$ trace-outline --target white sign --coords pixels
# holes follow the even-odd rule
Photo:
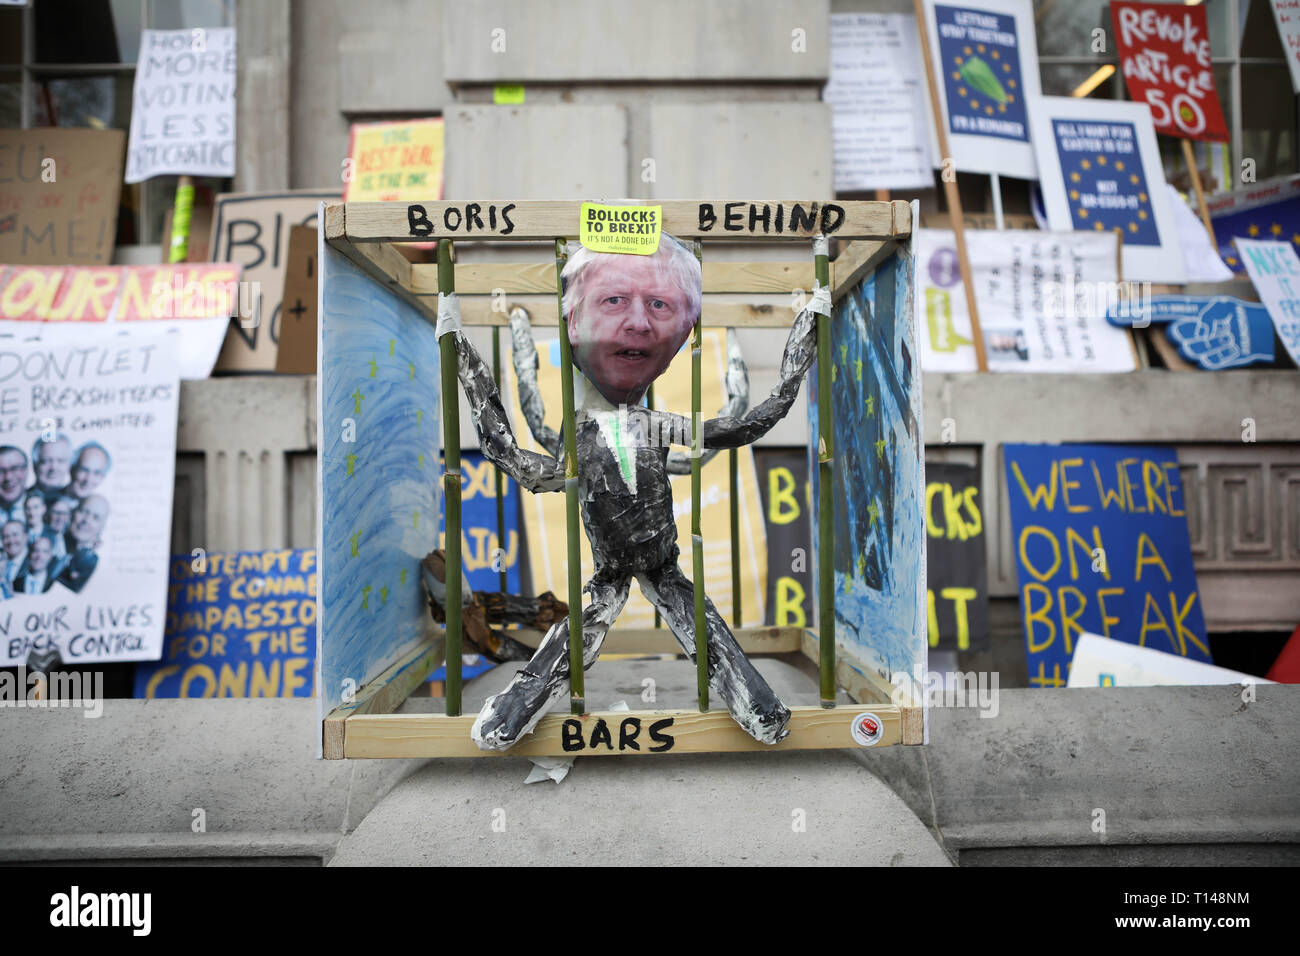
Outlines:
[[[998,173],[1025,179],[1037,178],[1037,164],[1026,110],[1029,99],[1040,93],[1035,21],[1030,0],[978,0],[948,3],[925,0],[924,8],[942,115],[956,172]],[[932,143],[934,165],[941,168],[943,161],[935,138]]]
[[[179,386],[173,337],[141,330],[125,335],[112,329],[81,326],[79,344],[0,343],[0,565],[0,666],[22,665],[33,651],[43,656],[55,648],[67,665],[160,658],[165,623]]]
[[[822,96],[832,107],[835,190],[932,188],[933,180],[928,116],[929,112],[915,19],[906,14],[835,14],[831,16],[830,50],[831,76]]]
[[[1053,231],[1123,231],[1123,279],[1181,284],[1186,280],[1177,222],[1173,215],[1150,110],[1147,104],[1071,97],[1032,97],[1028,107],[1047,222]]]
[[[1114,234],[1060,233],[1031,230],[967,230],[966,239],[990,372],[1118,372],[1135,370],[1135,360],[1127,331],[1111,326],[1105,319],[1108,306],[1114,307],[1118,295],[1116,241]],[[921,362],[923,371],[977,371],[972,328],[952,230],[916,229],[917,324],[921,330]]]
[[[1278,29],[1279,35],[1290,71],[1294,92],[1300,93],[1300,0],[1269,0]]]
[[[191,30],[143,31],[136,71],[125,180],[129,185],[162,174],[232,177],[235,172],[236,37],[234,28],[198,28]]]
[[[1265,305],[1280,339],[1294,363],[1300,366],[1300,260],[1290,242],[1282,241],[1252,240],[1238,237],[1233,240],[1261,301]]]
[[[1176,655],[1084,632],[1080,635],[1070,667],[1067,688],[1079,688],[1115,686],[1124,687],[1178,685],[1214,685],[1237,684],[1246,682],[1268,684],[1272,681]]]

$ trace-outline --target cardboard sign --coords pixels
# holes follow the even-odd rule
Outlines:
[[[975,466],[926,462],[927,595],[929,647],[940,650],[984,650],[989,646],[988,593],[986,562],[986,543],[978,470]]]
[[[1163,295],[1152,297],[1149,306],[1139,317],[1136,309],[1115,310],[1107,315],[1107,320],[1116,326],[1127,327],[1137,324],[1140,328],[1148,322],[1167,323],[1166,333],[1170,342],[1177,347],[1182,358],[1210,371],[1271,363],[1275,360],[1273,326],[1267,310],[1262,306],[1226,296]]]
[[[345,181],[345,201],[435,200],[443,198],[444,142],[444,125],[441,117],[416,120],[352,125],[348,156],[353,164],[352,179]]]
[[[41,267],[0,266],[0,336],[75,344],[81,335],[81,323],[149,323],[151,327],[175,337],[180,376],[185,379],[202,379],[209,376],[221,347],[229,317],[237,305],[240,270],[237,266],[204,264],[167,266]]]
[[[808,556],[811,542],[808,467],[807,455],[801,450],[754,448],[754,454],[762,502],[766,537],[770,560],[767,580],[765,625],[808,627],[814,619],[815,594],[812,589],[812,575],[807,560],[799,560],[800,555]]]
[[[110,263],[114,246],[122,180],[124,132],[117,130],[43,128],[32,130],[0,130],[0,263],[50,265],[100,265]]]
[[[830,50],[831,75],[822,97],[832,108],[832,123],[835,191],[842,193],[851,190],[933,188],[927,100],[916,20],[910,14],[831,14]]]
[[[1208,197],[1206,203],[1211,219],[1219,255],[1233,272],[1240,274],[1246,270],[1232,241],[1237,238],[1287,240],[1300,250],[1300,174],[1271,180],[1238,190],[1221,193]]]
[[[68,665],[157,659],[160,654],[165,613],[179,386],[173,337],[134,328],[124,338],[109,327],[79,326],[76,345],[0,342],[0,472],[0,542],[5,570],[0,586],[0,666],[21,665],[34,650],[41,655],[56,649]]]
[[[1157,132],[1190,139],[1227,142],[1229,134],[1214,83],[1206,9],[1204,5],[1190,6],[1115,0],[1110,3],[1117,52],[1131,99],[1149,105]]]
[[[315,374],[317,370],[317,317],[318,293],[316,255],[318,240],[317,229],[309,226],[294,226],[291,230],[282,301],[280,336],[276,359],[276,372],[287,374]]]
[[[305,190],[274,193],[225,194],[217,197],[211,243],[212,261],[234,263],[243,267],[243,279],[248,284],[252,308],[231,322],[217,366],[221,371],[270,371],[275,369],[277,346],[280,334],[282,299],[292,226],[315,224],[320,202],[338,200],[338,193],[320,190]]]
[[[1176,225],[1169,208],[1164,175],[1149,108],[1143,104],[1061,97],[1037,97],[1029,105],[1029,116],[1039,157],[1039,174],[1047,219],[1052,231],[1123,231],[1123,278],[1181,284],[1186,279]]]
[[[1300,258],[1290,242],[1237,239],[1236,243],[1247,271],[1272,320],[1275,330],[1294,363],[1300,367]]]
[[[1300,93],[1300,0],[1269,0],[1287,61],[1293,86],[1293,92]]]
[[[1113,372],[1134,370],[1136,359],[1128,336],[1108,326],[1103,317],[1119,296],[1116,238],[1112,233],[1065,233],[1031,230],[967,232],[967,246],[990,372]],[[975,371],[977,367],[969,311],[957,259],[955,239],[952,231],[923,229],[916,231],[918,323],[922,342],[921,363],[925,371]]]
[[[143,30],[135,78],[125,182],[133,184],[161,174],[231,177],[235,175],[236,32],[234,28]]]
[[[1077,644],[1067,686],[1071,688],[1095,687],[1178,686],[1256,683],[1274,683],[1269,680],[1194,660],[1152,648],[1142,647],[1092,634],[1082,634]]]
[[[1000,173],[1026,179],[1037,178],[1037,165],[1026,110],[1028,99],[1040,93],[1034,13],[1029,0],[983,0],[952,4],[925,0],[931,55],[936,68],[941,112],[947,125],[950,150],[958,172]],[[943,162],[935,140],[931,156],[936,165]]]
[[[133,695],[138,698],[235,698],[312,697],[316,640],[316,553],[314,548],[278,551],[213,553],[200,556],[178,555],[171,557],[164,652],[160,661],[136,667]]]
[[[1003,449],[1031,687],[1065,686],[1077,637],[1086,631],[1208,662],[1210,657],[1204,617],[1196,581],[1176,452],[1170,448],[1115,445],[1006,445]]]

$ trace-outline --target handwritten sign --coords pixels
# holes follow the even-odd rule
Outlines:
[[[441,199],[443,194],[444,127],[442,118],[352,125],[349,156],[353,164],[351,180],[346,182],[344,201],[387,201],[417,199]]]
[[[1029,179],[1037,178],[1036,164],[1026,110],[1029,98],[1039,95],[1039,72],[1033,11],[1029,0],[985,0],[956,4],[925,2],[932,57],[936,67],[941,110],[948,127],[952,157],[958,170],[1009,175]],[[931,152],[936,163],[942,160],[935,144]]]
[[[1300,93],[1300,0],[1269,0],[1271,6],[1290,72],[1294,92]]]
[[[1112,0],[1111,7],[1117,50],[1130,96],[1150,107],[1157,132],[1190,139],[1228,142],[1229,134],[1214,82],[1206,9],[1204,5],[1191,6]]]
[[[868,189],[932,188],[933,182],[924,77],[915,18],[909,14],[831,14],[830,51],[832,72],[822,98],[831,105],[835,188],[837,192]]]
[[[1290,242],[1237,239],[1236,243],[1247,271],[1272,320],[1277,333],[1293,362],[1300,366],[1300,260]]]
[[[164,651],[160,661],[136,668],[134,694],[138,698],[184,698],[311,697],[316,645],[316,554],[313,548],[257,552],[238,552],[172,556],[170,567]]]
[[[291,230],[281,309],[282,313],[275,371],[286,374],[315,374],[317,367],[317,320],[318,292],[316,263],[318,239],[318,229],[308,226],[294,226]]]
[[[1185,276],[1181,248],[1168,197],[1150,110],[1145,104],[1063,97],[1037,97],[1029,105],[1046,215],[1051,230],[1111,231],[1119,228],[1123,233],[1123,279],[1183,283]]]
[[[808,554],[811,540],[808,467],[807,456],[803,451],[755,447],[754,457],[762,503],[768,553],[780,557],[769,563],[766,591],[766,612],[764,623],[773,626],[808,626],[813,620],[813,604],[812,573],[807,563],[792,559],[800,553]]]
[[[30,653],[56,651],[70,665],[156,659],[160,654],[164,621],[179,387],[172,337],[135,328],[124,336],[110,328],[89,325],[79,328],[78,344],[54,346],[47,342],[0,342],[0,542],[4,571],[0,583],[0,667],[23,663]]]
[[[231,322],[217,366],[222,371],[271,371],[275,368],[282,316],[282,301],[292,228],[298,225],[315,225],[319,202],[338,200],[338,193],[319,190],[304,190],[277,193],[222,194],[217,197],[211,243],[213,262],[239,264],[243,269],[243,278],[248,288],[249,308],[240,307],[241,316]]]
[[[1102,316],[1119,295],[1116,237],[1108,232],[1077,233],[1030,230],[968,231],[967,247],[990,372],[1131,372],[1137,365],[1128,337],[1107,326]],[[915,234],[918,323],[921,331],[921,365],[925,371],[975,371],[977,367],[969,309],[958,263],[954,234],[949,230],[920,229]]]
[[[1169,448],[1119,445],[1005,445],[1006,475],[1031,687],[1065,686],[1077,637],[1086,632],[1210,662],[1204,618],[1194,570],[1177,455]]]
[[[135,79],[125,182],[137,183],[159,174],[182,174],[227,177],[235,175],[236,29],[143,30]]]
[[[0,262],[39,265],[99,265],[110,263],[114,246],[122,177],[124,132],[117,130],[61,129],[45,128],[33,130],[0,130]]]
[[[235,307],[240,268],[228,265],[186,264],[173,266],[29,267],[0,265],[0,335],[77,343],[82,323],[145,323],[176,338],[180,376],[186,379],[204,379],[211,373],[224,337],[229,315]]]
[[[988,596],[986,561],[986,541],[979,485],[979,470],[974,466],[944,463],[926,463],[927,595],[929,647],[940,650],[985,650],[989,645]]]

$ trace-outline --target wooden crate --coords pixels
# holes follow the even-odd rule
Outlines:
[[[919,426],[920,382],[913,320],[911,235],[917,207],[904,202],[662,202],[664,231],[704,246],[704,324],[731,327],[784,327],[795,315],[756,298],[814,288],[812,240],[823,228],[841,247],[831,264],[832,299],[846,377],[837,392],[851,392],[862,383],[864,365],[880,396],[877,426],[908,441],[903,463],[909,484],[894,525],[919,525],[920,537],[899,569],[899,620],[884,622],[907,659],[870,645],[872,622],[850,598],[866,575],[853,560],[836,567],[836,683],[857,705],[792,707],[789,738],[770,748],[751,739],[724,710],[668,710],[545,716],[534,732],[504,753],[479,751],[468,736],[475,717],[392,713],[443,662],[445,637],[427,616],[415,552],[432,550],[437,525],[438,437],[437,265],[411,262],[395,245],[404,242],[475,240],[546,243],[577,238],[580,202],[322,203],[318,413],[320,578],[316,686],[325,758],[534,756],[573,754],[575,741],[610,738],[610,746],[581,747],[582,755],[839,748],[859,746],[853,731],[869,713],[881,726],[875,746],[925,742],[924,701],[917,682],[925,662],[923,452]],[[555,268],[548,262],[459,264],[455,280],[464,325],[503,325],[507,312],[493,308],[493,293],[529,307],[534,325],[557,324]],[[746,654],[801,653],[818,663],[818,634],[802,627],[753,627],[734,630]],[[709,262],[708,245],[713,242],[790,242],[790,262]],[[675,652],[667,630],[614,630],[603,648],[606,653]],[[863,483],[837,480],[837,493],[852,496]],[[866,321],[880,341],[861,342]],[[404,450],[421,448],[418,469]],[[865,541],[880,534],[872,517]],[[866,436],[846,432],[849,447]]]

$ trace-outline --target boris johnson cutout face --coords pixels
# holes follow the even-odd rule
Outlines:
[[[594,253],[584,248],[574,254],[565,270],[564,310],[575,364],[608,402],[615,405],[639,403],[650,384],[664,372],[690,333],[699,312],[702,285],[699,264],[694,255],[670,237],[663,236],[654,256]]]

